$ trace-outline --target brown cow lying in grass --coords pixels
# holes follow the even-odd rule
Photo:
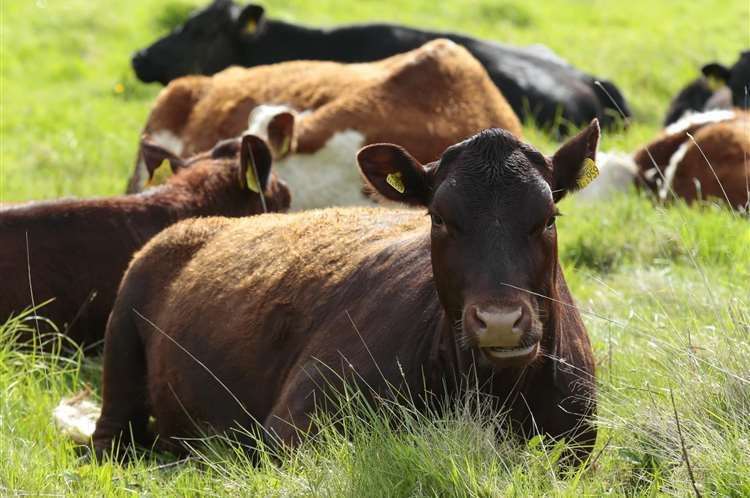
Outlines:
[[[425,162],[436,160],[445,148],[485,128],[494,127],[505,128],[520,137],[520,122],[483,67],[465,48],[447,40],[434,40],[415,50],[373,63],[347,64],[317,61],[296,61],[252,68],[232,67],[213,76],[189,76],[172,81],[159,95],[143,131],[180,157],[211,148],[219,140],[237,135],[247,128],[253,110],[264,104],[281,104],[295,110],[299,117],[295,124],[296,140],[287,140],[289,119],[269,124],[268,137],[281,179],[299,178],[299,184],[290,183],[295,196],[292,207],[296,209],[363,203],[366,199],[361,193],[362,182],[353,159],[358,149],[367,144],[381,142],[397,142],[412,152],[418,160]],[[146,174],[140,162],[129,183],[128,192],[140,191]],[[291,153],[289,164],[282,160]]]
[[[583,196],[605,197],[609,192],[633,185],[645,188],[654,193],[660,201],[669,201],[676,197],[691,203],[697,200],[711,198],[725,203],[735,209],[750,211],[750,112],[739,110],[718,110],[689,116],[667,127],[660,136],[637,151],[632,156],[604,154],[599,162],[602,174]]]
[[[176,173],[163,184],[140,194],[85,200],[71,199],[28,203],[0,210],[0,274],[2,278],[2,298],[0,302],[0,322],[29,306],[55,298],[38,313],[53,321],[75,343],[85,346],[101,341],[119,283],[133,254],[162,229],[182,219],[198,216],[243,216],[262,212],[260,196],[248,188],[246,153],[240,161],[239,147],[253,150],[260,182],[265,189],[268,207],[271,211],[283,211],[289,206],[290,195],[285,185],[270,174],[271,156],[265,142],[249,134],[242,139],[230,140],[217,145],[213,150],[186,160],[177,158],[167,151],[146,141],[141,146],[151,177],[157,167],[160,174],[168,166],[158,167],[167,159]]]
[[[311,426],[311,413],[330,391],[341,388],[340,375],[385,396],[394,385],[418,399],[460,395],[463,378],[495,397],[497,411],[505,400],[516,428],[527,437],[537,431],[574,442],[586,456],[597,435],[590,418],[595,408],[594,362],[587,333],[567,287],[557,256],[556,201],[580,187],[591,172],[600,133],[596,121],[548,158],[504,130],[488,130],[447,149],[440,160],[424,166],[398,145],[378,144],[366,147],[357,154],[361,170],[375,189],[389,199],[421,207],[417,210],[387,210],[379,208],[341,208],[243,220],[216,218],[186,221],[164,231],[138,253],[124,278],[107,328],[103,377],[103,408],[92,439],[97,453],[107,452],[120,438],[134,435],[137,442],[151,445],[146,423],[153,414],[160,440],[184,451],[175,438],[259,423],[271,439],[295,446]]]

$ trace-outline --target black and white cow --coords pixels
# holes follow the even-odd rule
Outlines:
[[[532,118],[543,127],[562,122],[559,130],[564,131],[568,122],[577,125],[584,125],[596,117],[606,126],[616,122],[620,113],[617,107],[628,117],[630,112],[623,96],[614,84],[585,73],[575,68],[544,46],[515,47],[452,33],[441,33],[388,24],[361,24],[328,29],[317,29],[266,18],[263,7],[253,4],[241,6],[230,0],[216,0],[208,6],[192,14],[186,22],[158,41],[134,54],[132,64],[138,78],[145,82],[157,81],[164,84],[178,77],[190,74],[213,74],[231,65],[254,66],[292,60],[327,60],[343,62],[359,62],[374,61],[414,49],[433,39],[447,38],[467,48],[484,66],[520,119]]]
[[[744,108],[750,107],[750,56],[750,50],[741,53],[739,58],[735,64],[729,67],[717,62],[708,63],[701,68],[702,75],[683,88],[672,101],[664,119],[664,125],[668,126],[677,121],[686,114],[693,112],[698,113],[717,109]]]

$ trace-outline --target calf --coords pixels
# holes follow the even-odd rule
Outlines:
[[[181,219],[197,216],[243,216],[262,212],[261,198],[247,186],[258,189],[247,160],[239,160],[239,147],[253,151],[260,185],[265,189],[268,210],[283,210],[289,205],[290,197],[286,186],[270,175],[271,157],[266,144],[256,137],[249,135],[242,139],[224,142],[211,151],[187,160],[177,158],[167,151],[144,141],[142,151],[152,176],[159,176],[167,166],[158,167],[166,159],[177,172],[164,183],[141,194],[97,199],[36,202],[0,209],[0,275],[4,276],[0,303],[0,322],[29,305],[55,299],[38,312],[57,324],[74,343],[85,346],[101,341],[119,282],[133,254],[158,232]]]
[[[688,116],[666,128],[660,136],[631,155],[604,154],[600,162],[601,176],[593,184],[589,192],[600,198],[608,196],[614,190],[632,185],[651,191],[661,201],[668,201],[675,197],[691,203],[697,200],[710,198],[717,199],[735,209],[747,211],[750,207],[750,113],[740,110],[718,110]],[[607,180],[616,184],[604,185]]]
[[[327,60],[343,62],[362,62],[378,60],[414,49],[431,40],[444,37],[464,46],[484,65],[493,81],[506,97],[517,114],[524,120],[532,118],[541,126],[555,125],[559,117],[576,125],[583,125],[596,116],[609,126],[619,114],[618,107],[629,117],[630,111],[619,89],[612,83],[579,71],[547,48],[538,46],[516,47],[485,41],[454,33],[426,31],[392,24],[368,24],[345,26],[327,30],[306,27],[266,18],[263,7],[253,4],[240,6],[229,0],[216,0],[194,14],[173,32],[133,55],[132,64],[138,78],[145,82],[160,81],[163,85],[176,78],[191,74],[213,74],[231,65],[250,67],[292,60]],[[566,122],[559,129],[565,132]]]
[[[232,68],[210,77],[187,77],[172,82],[158,97],[144,131],[179,156],[206,150],[219,140],[239,134],[249,126],[259,134],[266,130],[282,178],[297,181],[294,186],[294,209],[363,203],[362,182],[353,159],[358,149],[367,143],[396,142],[408,148],[420,161],[436,160],[445,148],[487,127],[505,128],[520,136],[520,122],[480,65],[465,49],[447,40],[435,40],[416,50],[374,63],[353,64],[313,61],[292,62],[254,68]],[[129,185],[129,191],[140,190],[146,168],[139,163]],[[270,106],[260,104],[283,104],[289,108]]]
[[[687,113],[707,111],[715,109],[729,109],[734,107],[747,109],[750,105],[748,98],[748,89],[750,85],[750,51],[743,51],[736,63],[729,68],[717,62],[713,62],[704,66],[702,70],[703,75],[692,82],[680,91],[676,97],[671,102],[664,121],[665,126],[673,124]]]
[[[114,441],[132,434],[139,443],[150,444],[146,426],[153,414],[161,441],[175,443],[175,438],[259,423],[266,434],[293,446],[311,429],[311,413],[346,379],[358,384],[366,396],[407,391],[421,408],[424,400],[459,396],[467,381],[492,397],[495,410],[508,409],[515,428],[527,437],[537,432],[570,439],[586,456],[597,434],[590,418],[595,408],[594,363],[589,339],[566,283],[558,260],[555,203],[568,192],[582,187],[592,175],[600,128],[596,121],[548,158],[504,130],[490,129],[447,149],[440,160],[424,166],[399,145],[377,144],[363,148],[358,155],[360,167],[374,189],[388,198],[421,209],[339,208],[260,218],[252,221],[212,218],[179,223],[159,235],[138,253],[124,278],[107,328],[103,372],[103,408],[92,440],[98,453],[110,450]]]

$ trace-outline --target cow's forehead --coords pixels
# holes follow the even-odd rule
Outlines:
[[[547,211],[554,205],[552,190],[543,172],[547,166],[546,159],[537,151],[514,138],[495,134],[487,134],[485,143],[466,142],[449,153],[449,157],[440,164],[439,185],[433,196],[433,205],[475,217],[480,215],[501,216],[517,211],[532,212],[538,210]]]
[[[438,175],[451,180],[454,186],[460,184],[468,186],[475,182],[477,189],[484,185],[489,189],[512,188],[515,183],[533,186],[542,183],[546,184],[542,172],[549,168],[546,158],[534,148],[522,142],[506,131],[497,129],[486,130],[466,141],[446,151],[438,167]]]

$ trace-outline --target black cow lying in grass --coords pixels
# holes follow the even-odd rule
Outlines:
[[[736,63],[732,67],[727,67],[717,62],[708,63],[701,69],[702,75],[683,88],[671,102],[663,124],[667,126],[677,121],[687,113],[692,112],[697,113],[716,109],[745,108],[750,107],[750,55],[750,51],[743,51]]]
[[[212,4],[194,14],[173,32],[134,55],[132,62],[138,78],[145,82],[157,81],[165,84],[178,77],[194,73],[213,74],[231,65],[254,66],[292,60],[327,60],[343,62],[361,62],[378,60],[417,48],[432,39],[447,38],[467,48],[484,66],[493,80],[521,119],[534,118],[542,127],[554,124],[562,117],[561,132],[567,128],[565,121],[582,126],[597,117],[605,127],[615,122],[620,108],[626,116],[630,115],[625,99],[613,83],[601,80],[601,87],[594,82],[599,79],[576,69],[543,46],[515,47],[481,40],[457,34],[426,31],[389,24],[367,24],[347,26],[326,30],[306,27],[266,18],[262,7],[252,4],[242,7],[229,0],[215,0]]]

